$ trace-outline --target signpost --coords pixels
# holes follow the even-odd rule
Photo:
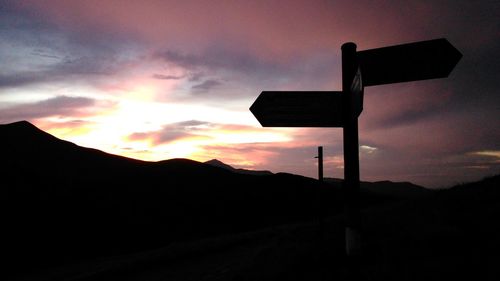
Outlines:
[[[358,52],[357,54],[363,76],[363,80],[364,86],[372,86],[386,84],[447,77],[451,72],[462,56],[460,52],[444,38],[418,42],[368,50]]]
[[[283,92],[263,91],[250,108],[251,111],[263,127],[342,127],[342,92],[318,91],[305,91]]]
[[[342,45],[342,92],[271,92],[263,91],[249,109],[264,127],[343,127],[344,163],[344,184],[346,228],[346,253],[350,256],[355,256],[359,254],[361,249],[359,226],[360,222],[359,199],[359,158],[358,117],[363,109],[364,87],[386,84],[447,77],[461,58],[461,53],[444,38],[362,51],[357,52],[355,43],[346,43]]]

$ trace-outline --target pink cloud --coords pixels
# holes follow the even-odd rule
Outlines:
[[[116,103],[110,101],[96,100],[91,98],[81,97],[56,96],[55,97],[40,101],[31,103],[25,103],[10,107],[5,108],[0,110],[0,123],[6,123],[24,120],[34,120],[49,117],[81,117],[92,116],[114,108]]]
[[[76,1],[54,0],[50,1],[22,1],[24,8],[32,10],[65,27],[81,32],[91,33],[96,31],[114,34],[127,34],[156,44],[174,46],[179,50],[189,50],[196,52],[214,45],[223,44],[230,48],[246,49],[250,53],[258,53],[261,58],[269,60],[289,59],[297,55],[305,55],[312,51],[325,50],[337,51],[343,42],[356,41],[363,48],[376,47],[380,44],[395,43],[403,38],[411,39],[420,33],[428,36],[432,26],[422,22],[422,18],[433,16],[434,6],[415,3],[407,3],[356,1],[306,1],[295,0],[281,1],[167,1],[154,0],[146,1],[116,0],[102,1],[98,0]]]
[[[365,88],[364,99],[364,109],[363,113],[360,117],[360,126],[362,130],[368,129],[387,128],[395,126],[407,125],[424,120],[429,117],[442,112],[451,101],[453,93],[450,88],[451,84],[436,80],[429,80],[424,82],[419,82],[404,83]]]
[[[189,139],[206,139],[210,137],[197,133],[202,131],[204,126],[211,126],[211,123],[194,120],[190,120],[166,125],[163,126],[161,130],[145,132],[138,132],[130,134],[127,138],[131,141],[141,141],[145,140],[149,141],[154,145],[158,145],[178,141]]]

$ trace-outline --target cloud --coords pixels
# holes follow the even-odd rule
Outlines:
[[[429,119],[446,112],[453,97],[453,92],[449,85],[445,84],[438,80],[429,80],[431,81],[403,83],[386,85],[379,87],[366,87],[364,93],[364,110],[360,118],[360,124],[363,129],[373,130],[378,129],[409,125],[420,122],[424,122]]]
[[[241,50],[228,49],[222,44],[209,48],[205,50],[200,54],[183,52],[183,53],[170,50],[159,52],[154,56],[164,60],[168,63],[171,63],[189,69],[209,69],[213,70],[218,69],[230,69],[247,73],[258,70],[273,67],[274,63],[272,62],[267,62],[252,54]]]
[[[165,63],[167,67],[180,67],[186,71],[188,79],[187,83],[191,91],[186,96],[186,93],[176,93],[181,98],[194,98],[194,100],[216,104],[224,107],[227,103],[219,103],[229,98],[233,101],[246,99],[251,95],[256,95],[265,89],[302,90],[329,90],[337,84],[333,78],[338,75],[337,66],[340,59],[332,52],[322,52],[318,54],[311,54],[306,57],[297,57],[292,61],[285,60],[281,61],[276,61],[264,59],[255,54],[239,49],[229,49],[223,43],[213,46],[199,53],[185,51],[181,52],[170,51],[160,52],[155,55],[153,59],[159,59]],[[218,91],[211,96],[209,101],[206,96],[198,94],[216,89]]]
[[[202,146],[211,145],[215,143],[227,145],[238,144],[243,144],[251,142],[260,143],[282,141],[287,139],[284,135],[271,129],[261,128],[257,128],[252,126],[235,124],[225,124],[194,120],[190,120],[163,125],[159,130],[132,133],[127,137],[131,141],[147,141],[154,145],[161,145],[179,141],[186,141],[195,140],[199,142],[196,145]]]
[[[211,126],[213,123],[203,121],[195,120],[187,120],[189,121],[184,121],[173,124],[184,128],[197,128],[203,126]]]
[[[132,42],[128,39],[99,32],[85,32],[68,29],[37,12],[34,12],[26,6],[18,4],[22,1],[8,1],[4,9],[0,9],[0,55],[2,59],[2,69],[0,69],[0,88],[11,88],[43,83],[51,83],[68,82],[72,84],[76,81],[94,85],[103,77],[107,78],[120,72],[136,59],[134,51],[138,44]]]
[[[42,83],[52,83],[81,81],[85,81],[89,82],[94,81],[101,77],[109,76],[118,72],[118,68],[119,62],[111,58],[94,55],[96,56],[67,58],[59,62],[37,67],[36,71],[23,70],[10,73],[0,73],[0,88],[8,88],[19,87]]]
[[[75,120],[71,120],[59,122],[51,122],[53,121],[48,122],[38,121],[37,124],[40,128],[46,131],[48,131],[58,129],[63,129],[74,130],[95,125],[96,123],[91,121],[78,119],[73,119]]]
[[[378,149],[378,148],[367,145],[360,145],[359,149],[360,151],[360,153],[365,153],[370,154],[375,153]]]
[[[197,92],[207,92],[213,89],[214,88],[218,87],[223,84],[217,80],[210,79],[212,80],[207,80],[199,84],[192,86],[191,89]]]
[[[389,1],[375,2],[367,0],[361,1],[308,1],[306,5],[300,0],[278,1],[230,1],[216,0],[208,3],[197,1],[149,1],[115,0],[101,1],[97,0],[77,1],[51,0],[42,2],[34,0],[30,1],[8,1],[22,3],[17,5],[31,12],[31,16],[44,18],[79,33],[92,33],[119,34],[127,32],[132,36],[159,45],[170,45],[179,50],[197,51],[223,42],[229,45],[229,49],[244,48],[251,52],[260,53],[259,57],[275,58],[292,57],[301,53],[310,53],[322,48],[336,48],[344,42],[350,41],[359,42],[367,48],[377,47],[377,42],[384,44],[396,43],[397,38],[408,39],[420,37],[433,37],[449,33],[458,38],[463,37],[463,29],[470,34],[484,33],[468,21],[460,19],[470,19],[477,23],[489,22],[486,34],[494,34],[498,19],[495,4],[483,5],[448,0],[436,2],[408,1],[397,3]]]
[[[132,141],[151,140],[155,146],[156,145],[167,143],[180,140],[192,137],[196,135],[194,135],[182,130],[177,130],[174,128],[165,127],[160,131],[149,132],[141,133],[133,133],[127,138]]]
[[[119,81],[130,76],[121,77],[120,74],[131,68],[132,75],[137,76],[144,64],[144,60],[154,63],[160,61],[182,67],[186,74],[165,75],[153,69],[153,78],[161,80],[179,80],[186,76],[188,85],[180,88],[194,90],[189,93],[176,92],[179,98],[198,93],[220,85],[221,81],[225,81],[233,87],[217,93],[217,97],[224,98],[230,95],[234,98],[241,98],[255,88],[257,93],[261,88],[280,87],[283,82],[278,83],[270,81],[291,81],[300,87],[306,87],[310,84],[320,87],[317,81],[308,82],[318,73],[323,73],[325,63],[311,62],[303,58],[292,57],[294,62],[304,60],[304,63],[290,64],[290,56],[286,59],[276,59],[283,49],[271,56],[263,56],[257,50],[244,47],[248,42],[233,39],[210,42],[213,35],[219,32],[217,28],[229,28],[207,17],[209,24],[198,19],[206,17],[204,13],[195,16],[196,20],[185,22],[185,27],[195,24],[202,29],[178,28],[169,29],[174,25],[187,20],[183,16],[176,22],[171,19],[179,16],[172,10],[178,10],[181,15],[205,4],[166,4],[158,2],[146,2],[139,5],[133,2],[125,1],[114,7],[108,2],[88,2],[84,4],[49,1],[44,6],[34,2],[26,1],[31,5],[11,5],[10,14],[29,23],[28,27],[14,24],[14,19],[8,21],[5,26],[9,26],[8,34],[3,37],[11,41],[16,37],[20,46],[34,46],[25,52],[38,59],[27,60],[26,64],[45,58],[32,74],[33,67],[29,66],[18,71],[0,72],[0,87],[20,87],[33,84],[76,81],[99,87],[101,83],[108,83],[124,84]],[[218,2],[213,4],[222,8],[217,14],[231,17],[244,11],[239,8],[248,8],[266,11],[267,6],[259,5],[247,7]],[[194,32],[203,29],[202,45],[190,44],[197,41]],[[248,90],[234,90],[238,83],[245,83]],[[149,16],[144,18],[135,11],[147,12]],[[148,18],[161,23],[149,26]],[[19,58],[7,67],[12,70],[15,64],[19,64]],[[216,12],[215,6],[209,5],[207,9]],[[233,34],[239,37],[246,33],[244,31]],[[159,41],[153,39],[149,36],[165,38]],[[244,28],[254,28],[247,22]],[[34,42],[27,38],[42,38]],[[258,35],[258,41],[267,37]],[[102,18],[102,12],[108,16]],[[43,27],[44,32],[37,31]],[[290,9],[289,13],[297,13]]]
[[[212,123],[195,120],[189,120],[180,122],[164,125],[161,130],[145,132],[137,132],[128,136],[129,141],[150,141],[154,145],[159,145],[187,139],[200,138],[206,138],[208,137],[198,133],[206,127],[211,127]]]
[[[44,77],[46,76],[31,72],[26,72],[24,73],[18,73],[10,75],[5,75],[0,74],[0,88],[6,88],[22,86],[36,83],[40,82],[47,81],[47,77]]]
[[[163,80],[178,80],[184,78],[184,76],[167,75],[159,74],[153,74],[152,77],[156,79]]]
[[[300,0],[278,1],[233,1],[229,2],[221,0],[207,2],[193,1],[152,1],[110,0],[106,1],[90,0],[84,2],[54,0],[50,1],[23,1],[25,8],[36,12],[59,24],[80,32],[100,31],[102,33],[119,33],[128,32],[139,38],[161,45],[172,45],[179,49],[197,50],[225,42],[233,49],[237,47],[247,49],[253,52],[260,52],[262,57],[277,58],[316,50],[322,46],[333,47],[349,40],[375,41],[385,40],[417,31],[425,34],[440,26],[440,18],[445,15],[453,15],[460,7],[451,10],[442,8],[450,5],[450,0],[437,4],[420,4],[420,1],[405,3],[375,3],[371,1],[308,1],[306,5]],[[439,18],[435,16],[434,10],[440,11]]]
[[[387,129],[392,127],[405,126],[418,122],[422,122],[426,119],[438,115],[442,112],[442,108],[434,106],[431,106],[427,108],[420,108],[410,109],[403,111],[396,111],[388,112],[377,119],[368,119],[367,123],[367,127],[371,129]]]
[[[488,150],[484,151],[480,151],[472,152],[471,154],[473,155],[489,157],[494,158],[496,163],[500,163],[500,151]]]
[[[107,101],[101,101],[85,97],[78,97],[59,96],[49,99],[31,103],[22,104],[6,108],[0,110],[0,123],[8,123],[23,120],[30,120],[54,116],[73,117],[81,117],[93,115],[98,111],[114,107],[115,103]]]
[[[159,59],[168,64],[182,67],[190,72],[190,81],[198,81],[210,73],[210,75],[227,76],[232,77],[232,80],[237,77],[246,81],[252,79],[256,82],[262,83],[272,78],[276,80],[283,79],[293,80],[302,83],[306,80],[322,78],[327,75],[331,81],[331,74],[336,71],[331,70],[339,63],[338,58],[335,53],[323,51],[296,57],[289,60],[276,60],[264,58],[243,48],[231,48],[222,42],[221,43],[207,48],[197,52],[190,52],[187,50],[179,51],[171,50],[159,51],[153,55],[153,59]]]
[[[42,83],[50,83],[82,81],[91,81],[104,76],[110,76],[118,71],[119,62],[112,58],[95,54],[94,56],[82,57],[69,57],[53,62],[39,66],[34,66],[35,70],[26,70],[14,71],[10,73],[0,73],[0,88],[6,88],[19,87]]]
[[[265,87],[262,83],[266,81],[271,77],[286,77],[292,75],[297,70],[292,67],[286,62],[280,62],[266,61],[256,55],[240,49],[230,49],[222,43],[204,50],[200,53],[185,51],[181,52],[172,50],[160,51],[153,55],[153,60],[160,60],[169,65],[184,68],[188,74],[189,81],[197,83],[190,87],[194,93],[202,91],[207,91],[222,84],[222,81],[226,81],[249,84],[258,83]]]

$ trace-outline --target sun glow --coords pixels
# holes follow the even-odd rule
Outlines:
[[[148,101],[152,101],[155,97],[157,92],[156,88],[152,85],[150,84],[146,84],[138,83],[138,85],[133,87],[132,89],[128,90],[124,96],[124,98],[129,100]]]
[[[159,150],[164,152],[159,155],[163,154],[163,159],[178,158],[193,158],[193,154],[194,155],[201,150],[199,146],[196,142],[191,142],[188,141],[184,142],[178,142],[167,145],[163,150],[160,146]]]
[[[60,136],[65,139],[68,138],[76,138],[90,134],[92,132],[92,128],[88,126],[82,125],[83,126],[73,127],[75,128],[69,127],[56,127],[49,129],[45,130],[48,132],[53,135],[58,136]]]
[[[223,132],[214,132],[213,138],[214,138],[213,144],[214,143],[240,144],[247,143],[262,143],[283,142],[290,141],[291,138],[281,133],[271,132],[246,132],[242,131],[232,132]]]
[[[173,103],[162,103],[150,101],[123,99],[116,101],[116,106],[111,110],[103,110],[102,114],[84,117],[80,120],[62,119],[58,117],[41,119],[37,122],[43,129],[58,137],[75,143],[81,146],[96,148],[111,153],[148,161],[156,161],[174,158],[188,158],[201,161],[217,158],[227,157],[228,153],[216,151],[230,147],[237,151],[239,146],[288,142],[293,140],[288,130],[255,127],[247,124],[247,117],[245,113],[237,112],[200,105],[188,105]],[[262,155],[256,151],[252,151],[250,159],[248,155],[232,156],[230,161],[241,166],[250,167],[263,162],[266,155]],[[134,133],[145,137],[133,138]],[[229,124],[223,122],[228,120],[236,122]]]

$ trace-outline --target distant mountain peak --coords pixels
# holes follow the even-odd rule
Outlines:
[[[231,171],[232,172],[243,174],[258,175],[269,175],[273,174],[272,172],[268,171],[252,170],[242,169],[237,169],[217,159],[213,159],[205,162],[203,163],[216,167]]]
[[[225,164],[221,161],[217,159],[212,159],[210,160],[209,160],[203,163],[210,164],[222,164],[227,165]]]
[[[229,165],[224,163],[221,161],[217,159],[212,159],[203,163],[217,167],[222,168],[233,171],[237,170],[235,168]]]

